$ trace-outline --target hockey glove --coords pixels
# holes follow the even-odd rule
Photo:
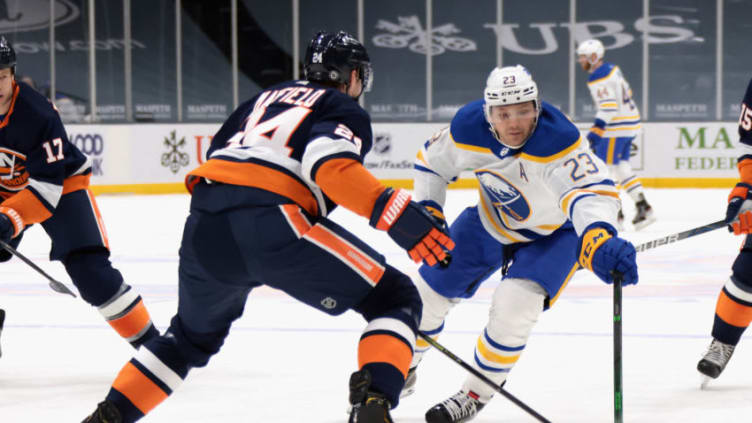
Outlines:
[[[725,221],[729,226],[729,232],[733,231],[736,235],[743,234],[749,234],[752,230],[752,191],[752,186],[743,182],[738,182],[729,195]]]
[[[6,243],[10,242],[10,240],[19,234],[24,229],[23,221],[16,211],[7,207],[0,206],[0,240]]]
[[[442,207],[435,202],[431,200],[424,200],[419,202],[425,209],[437,222],[441,224],[442,228],[446,229],[448,227],[447,225],[445,216],[444,216]]]
[[[376,200],[369,222],[372,227],[386,231],[391,238],[401,247],[407,251],[411,259],[417,263],[424,260],[427,265],[432,266],[446,257],[445,249],[450,250],[454,248],[454,243],[449,237],[443,225],[432,217],[421,205],[412,201],[406,190],[387,188]]]
[[[578,261],[581,266],[592,271],[602,280],[607,283],[612,283],[614,278],[613,271],[623,275],[622,285],[637,284],[638,278],[635,248],[630,242],[611,235],[603,225],[597,223],[589,226],[585,231],[580,241],[581,247]]]

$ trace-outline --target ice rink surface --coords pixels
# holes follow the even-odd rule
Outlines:
[[[702,391],[696,365],[709,343],[716,298],[742,240],[722,229],[638,254],[640,284],[624,289],[623,313],[624,413],[626,422],[695,422],[750,421],[752,417],[752,342],[745,336],[725,372]],[[334,318],[307,307],[270,288],[253,290],[243,317],[236,322],[224,347],[206,368],[195,369],[177,392],[145,418],[144,422],[345,422],[349,374],[356,369],[356,344],[365,322],[353,312]],[[104,323],[98,312],[80,300],[52,292],[43,278],[19,260],[0,264],[0,307],[7,310],[0,362],[0,422],[79,422],[103,399],[115,374],[134,352]],[[587,272],[578,272],[553,308],[543,314],[505,388],[553,422],[613,422],[612,289]],[[176,310],[177,252],[190,198],[186,195],[100,196],[98,200],[109,233],[113,263],[144,298],[157,326],[163,330]],[[725,211],[727,189],[680,190],[652,189],[645,191],[659,221],[638,233],[628,226],[622,235],[636,244],[721,219]],[[421,422],[427,408],[457,391],[467,373],[437,351],[429,352],[418,371],[417,392],[404,400],[392,414],[397,422]],[[440,342],[470,363],[474,345],[487,320],[490,295],[500,279],[497,273],[482,286],[476,297],[457,306],[449,315]],[[413,276],[417,271],[404,252],[384,234],[369,228],[366,221],[342,209],[332,216],[383,252],[392,264]],[[73,289],[61,264],[48,261],[49,241],[39,226],[28,231],[19,250]],[[497,395],[473,422],[528,422],[535,421],[503,397]],[[446,212],[450,220],[478,200],[476,192],[450,190]],[[626,219],[632,220],[633,202],[625,198]]]

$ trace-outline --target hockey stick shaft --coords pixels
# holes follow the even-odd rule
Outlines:
[[[699,235],[722,227],[727,226],[725,220],[721,220],[715,222],[677,233],[669,235],[637,245],[634,249],[639,252],[655,248],[659,246],[670,244],[681,240]]]
[[[19,252],[14,248],[3,241],[0,241],[0,246],[6,250],[10,253],[14,255],[24,262],[43,276],[49,281],[50,288],[57,292],[70,295],[74,297],[77,296],[62,283],[58,281],[53,278],[29,259]]]
[[[623,275],[615,273],[613,285],[613,334],[614,384],[614,423],[623,423],[623,401],[622,378],[622,287]]]
[[[428,335],[418,330],[418,335],[424,339],[428,344],[437,349],[456,363],[492,388],[496,391],[504,396],[509,400],[525,411],[540,422],[546,423],[550,423],[550,421],[510,393],[478,371],[469,365],[463,360],[454,354]]]

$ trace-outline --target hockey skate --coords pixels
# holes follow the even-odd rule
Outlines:
[[[486,405],[478,399],[478,395],[471,391],[467,392],[461,390],[456,394],[436,405],[427,411],[425,417],[427,423],[459,423],[468,421],[474,418],[479,411]]]
[[[390,404],[383,394],[369,390],[371,382],[371,374],[366,370],[361,370],[352,374],[350,380],[350,402],[352,406],[350,413],[349,423],[394,423],[389,412]]]
[[[122,423],[122,418],[120,413],[113,403],[106,400],[100,403],[99,402],[97,409],[89,416],[81,423]]]
[[[720,375],[726,366],[734,351],[735,347],[734,345],[726,344],[714,339],[713,339],[704,357],[698,362],[697,369],[702,375],[704,375],[701,387],[704,388],[712,377],[713,380]]]
[[[619,209],[617,216],[617,230],[619,231],[623,231],[624,229],[624,222],[625,218],[622,209]]]
[[[652,223],[656,220],[653,215],[653,211],[651,207],[643,197],[635,204],[636,208],[636,214],[632,222],[635,230],[640,230],[644,228]]]
[[[417,366],[409,369],[405,382],[405,384],[400,394],[400,398],[407,397],[415,392],[415,388],[417,376],[416,374]]]

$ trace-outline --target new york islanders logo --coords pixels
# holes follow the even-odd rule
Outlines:
[[[525,221],[531,214],[530,207],[527,201],[519,190],[503,177],[492,172],[483,170],[476,172],[476,176],[482,188],[492,203],[499,218],[503,223],[504,219],[501,212],[519,222]]]
[[[26,156],[22,154],[12,150],[4,148],[0,148],[0,190],[13,191],[19,191],[25,188],[28,183],[29,175],[25,168]]]

